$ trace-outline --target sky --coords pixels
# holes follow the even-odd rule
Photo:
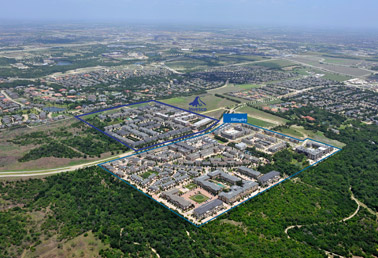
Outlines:
[[[168,23],[174,24],[241,25],[298,26],[328,28],[355,28],[378,29],[378,0],[0,0],[0,20],[18,20],[78,22],[83,21],[115,22]]]

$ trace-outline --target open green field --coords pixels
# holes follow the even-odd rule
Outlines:
[[[190,197],[189,198],[194,201],[198,203],[200,203],[204,202],[209,199],[209,198],[202,194],[196,194]]]
[[[341,57],[333,56],[335,57],[326,56],[325,54],[324,58],[324,62],[332,64],[336,64],[351,65],[355,65],[363,61],[363,57],[362,59],[354,58],[356,57],[351,58],[345,57]]]
[[[208,93],[213,94],[222,94],[230,92],[235,92],[249,89],[263,86],[259,84],[228,84],[219,88],[208,90]]]
[[[261,87],[261,85],[255,84],[240,84],[242,85],[237,85],[237,87],[244,89],[248,89]]]
[[[308,71],[309,72],[314,72],[319,74],[323,74],[325,75],[321,78],[328,79],[338,81],[343,81],[348,80],[352,78],[351,76],[335,73],[327,72],[320,70],[308,67],[301,67],[303,68],[298,68],[294,69],[294,71],[301,75],[309,75]]]
[[[182,57],[177,59],[168,61],[165,64],[169,67],[179,71],[192,71],[200,69],[205,69],[214,66],[220,66],[224,65],[228,63],[227,61],[222,61],[215,59],[210,58],[198,59],[187,57]]]
[[[325,75],[321,78],[328,79],[336,81],[345,81],[353,78],[350,76],[345,75],[341,74],[329,73],[325,73]]]
[[[276,59],[269,59],[267,60],[262,62],[258,62],[250,64],[251,65],[256,66],[260,66],[265,67],[271,69],[281,69],[285,67],[297,65],[297,64],[288,60]]]
[[[287,121],[286,119],[270,114],[252,107],[247,106],[241,107],[243,108],[238,109],[236,113],[247,113],[249,117],[265,121],[266,122],[276,125],[281,125],[286,123]]]
[[[221,119],[222,118],[222,114],[223,114],[225,110],[223,109],[220,109],[216,110],[208,112],[204,112],[201,114],[203,114],[210,117],[218,119]]]
[[[226,61],[230,63],[237,63],[246,62],[253,61],[251,62],[258,61],[265,59],[267,57],[262,57],[258,55],[249,55],[251,54],[246,55],[242,55],[238,54],[234,55],[224,54],[216,54],[220,60]]]
[[[362,76],[367,75],[369,72],[356,67],[356,66],[348,64],[342,64],[341,62],[337,63],[336,62],[332,63],[327,62],[323,59],[316,56],[303,55],[301,56],[292,57],[291,59],[301,63],[303,65],[307,64],[312,67],[308,68],[318,73],[322,73],[326,75],[334,78],[334,80],[339,80],[341,81],[346,79],[342,76],[347,76],[347,78]],[[315,71],[318,69],[320,72]]]
[[[345,144],[336,140],[331,139],[326,137],[323,133],[319,131],[315,132],[307,130],[300,126],[298,126],[294,125],[287,129],[286,128],[278,131],[294,137],[305,139],[303,138],[309,138],[322,142],[341,148],[345,146]]]
[[[291,127],[289,128],[284,128],[278,131],[284,134],[292,136],[298,138],[303,138],[304,136],[300,131],[295,129]]]
[[[275,124],[267,122],[266,121],[255,118],[248,116],[248,123],[258,126],[260,126],[266,128],[271,128],[275,126]]]
[[[236,104],[235,102],[225,99],[217,97],[213,95],[207,94],[203,95],[200,95],[201,100],[207,105],[205,106],[201,106],[201,108],[205,108],[208,110],[203,112],[199,112],[197,113],[202,113],[216,109],[223,107],[232,106]],[[182,108],[187,109],[191,106],[188,104],[194,100],[195,96],[189,96],[187,97],[178,97],[169,99],[161,100],[161,102],[162,102]]]

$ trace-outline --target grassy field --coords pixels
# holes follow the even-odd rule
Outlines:
[[[198,69],[203,68],[205,69],[215,65],[218,66],[226,63],[224,63],[217,60],[216,59],[202,60],[187,57],[183,57],[178,59],[166,62],[166,65],[169,67],[179,71],[193,71]]]
[[[258,126],[260,126],[266,128],[271,128],[275,126],[275,124],[264,121],[256,118],[251,118],[253,117],[248,116],[248,123]]]
[[[285,67],[292,66],[296,65],[296,63],[287,60],[283,60],[280,59],[276,60],[268,60],[265,62],[260,62],[252,64],[250,65],[261,66],[272,69],[281,69]]]
[[[40,257],[44,258],[53,257],[82,257],[86,258],[99,257],[99,252],[101,249],[105,249],[110,246],[104,244],[101,240],[97,239],[91,231],[62,243],[56,240],[56,237],[53,237],[47,240],[42,241],[42,243],[36,246],[35,250],[33,251],[29,249],[24,253],[23,257],[27,258],[30,257]]]
[[[237,87],[244,89],[248,89],[261,87],[261,85],[255,84],[240,84],[242,85],[237,85]]]
[[[263,85],[259,84],[228,84],[222,87],[210,90],[208,90],[208,93],[213,94],[222,94],[230,92],[235,92],[239,91],[246,90],[253,88],[261,87]]]
[[[149,177],[151,175],[155,173],[154,171],[148,171],[144,173],[140,176],[144,179],[145,179]]]
[[[303,135],[303,138],[309,138],[322,142],[341,148],[345,146],[345,144],[336,140],[330,139],[323,135],[325,134],[319,131],[315,132],[304,129],[302,126],[294,126],[296,125],[292,126],[291,125],[290,129],[295,131]],[[290,133],[286,133],[289,135],[290,135]]]
[[[324,60],[324,62],[334,64],[352,65],[355,65],[361,62],[363,60],[361,59],[341,58],[329,57],[325,57]]]
[[[353,77],[341,74],[327,72],[320,70],[308,67],[304,67],[300,68],[294,69],[294,71],[301,75],[309,75],[308,71],[310,72],[314,72],[319,74],[323,74],[325,75],[321,78],[328,79],[338,81],[343,81],[351,79]]]
[[[325,75],[321,78],[328,79],[338,81],[345,81],[350,79],[353,77],[349,76],[340,74],[329,73],[325,73]]]
[[[204,202],[209,199],[209,198],[202,194],[196,194],[190,197],[189,198],[194,201],[198,203],[200,203]]]
[[[299,131],[291,127],[289,128],[284,128],[278,131],[284,134],[298,138],[304,138],[304,135]]]
[[[247,113],[249,117],[265,121],[266,122],[276,125],[281,125],[286,123],[287,121],[286,119],[270,114],[252,107],[246,106],[243,107],[237,110],[237,113]]]
[[[198,186],[196,184],[192,183],[189,184],[184,187],[190,190],[194,189]]]
[[[218,119],[221,119],[222,117],[222,115],[225,110],[223,109],[219,109],[217,110],[208,112],[204,112],[203,114],[210,117]]]
[[[296,69],[292,70],[300,75],[309,75],[309,72],[307,71],[311,70],[305,67],[301,67],[299,68],[294,68]]]
[[[340,63],[335,63],[321,62],[322,58],[320,58],[316,56],[310,56],[308,55],[304,56],[300,56],[292,57],[291,59],[295,60],[304,64],[307,64],[313,66],[310,68],[314,69],[318,68],[322,71],[318,73],[329,74],[334,74],[338,75],[334,78],[339,78],[341,79],[343,77],[338,77],[339,74],[344,74],[349,75],[353,77],[362,76],[363,76],[369,73],[368,72],[364,70],[355,67],[351,65],[343,65]],[[327,69],[325,70],[321,70],[322,69]],[[340,75],[343,76],[345,75]]]
[[[205,106],[201,106],[201,108],[206,108],[208,112],[209,111],[223,107],[228,106],[232,106],[236,104],[235,102],[225,99],[217,97],[213,95],[207,94],[203,95],[200,95],[201,100],[207,105]],[[191,106],[188,104],[194,100],[195,96],[189,96],[187,97],[178,97],[169,99],[161,100],[161,102],[162,102],[182,108],[187,109]],[[200,113],[204,113],[202,112],[197,112]]]

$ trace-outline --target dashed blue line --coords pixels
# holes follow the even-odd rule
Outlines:
[[[146,150],[144,149],[149,149],[152,147],[164,145],[166,143],[170,142],[189,137],[190,136],[197,135],[202,133],[210,129],[216,125],[220,120],[201,114],[193,112],[189,110],[184,109],[158,101],[154,100],[149,100],[147,101],[143,101],[135,103],[116,106],[105,109],[79,115],[75,116],[77,119],[85,123],[95,129],[120,143],[129,148],[135,151]],[[138,149],[136,149],[132,147],[118,139],[112,136],[81,118],[82,117],[93,114],[110,110],[117,109],[123,107],[140,104],[149,103],[149,102],[153,102],[164,105],[174,108],[210,119],[216,122],[209,127],[205,129],[195,133],[193,133],[160,143],[155,144],[150,146]]]
[[[176,141],[172,142],[163,146],[160,146],[140,152],[136,153],[109,161],[98,164],[98,166],[115,176],[119,179],[126,183],[130,186],[142,193],[146,196],[168,209],[172,212],[198,228],[214,220],[220,216],[228,212],[246,202],[254,198],[276,186],[296,176],[302,172],[316,165],[326,159],[334,155],[343,149],[309,138],[306,138],[303,140],[287,135],[277,132],[249,123],[242,123],[244,124],[248,124],[255,127],[277,134],[297,140],[301,142],[308,140],[310,140],[330,146],[338,150],[337,151],[325,157],[311,165],[308,166],[286,178],[278,183],[274,184],[253,196],[242,202],[232,207],[207,221],[203,223],[198,225],[192,222],[180,214],[150,196],[125,180],[121,178],[102,166],[104,164],[136,155],[155,149],[164,147],[173,144],[195,138],[205,135],[209,134],[219,129],[227,124],[223,123],[212,130],[203,134],[197,135],[193,137],[182,139],[184,140]]]

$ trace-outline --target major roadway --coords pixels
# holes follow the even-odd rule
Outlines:
[[[0,178],[6,178],[27,177],[41,176],[48,175],[57,174],[59,173],[72,171],[96,165],[103,162],[108,161],[115,159],[124,157],[132,153],[129,151],[122,154],[112,156],[107,158],[76,165],[69,166],[57,168],[48,169],[36,170],[13,171],[0,171]]]

